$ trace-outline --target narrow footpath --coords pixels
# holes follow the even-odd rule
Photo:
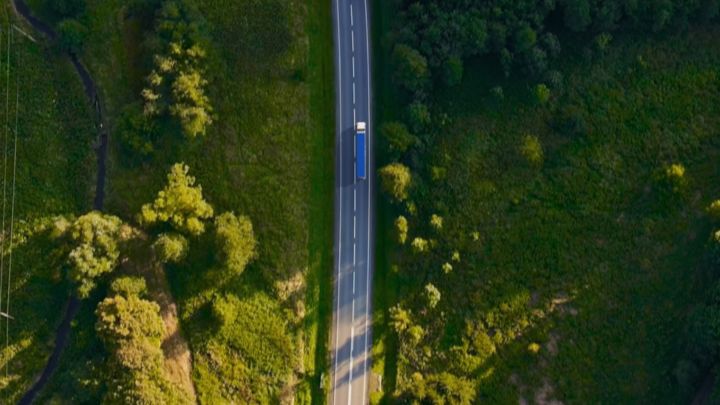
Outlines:
[[[94,210],[102,211],[104,203],[104,195],[108,141],[109,136],[101,103],[97,91],[96,85],[88,71],[75,54],[69,53],[67,55],[74,67],[83,84],[88,101],[94,110],[96,127],[98,131],[98,141],[96,149],[97,163],[97,173],[95,195],[93,206]],[[60,356],[68,343],[71,329],[71,323],[80,309],[80,301],[75,295],[71,295],[68,300],[64,317],[56,332],[54,349],[43,371],[40,376],[20,400],[20,404],[31,404],[38,394],[42,390],[58,367]],[[54,40],[58,36],[50,26],[33,16],[27,4],[21,0],[13,0],[12,4],[15,12],[28,22],[34,29],[42,33],[50,40]]]

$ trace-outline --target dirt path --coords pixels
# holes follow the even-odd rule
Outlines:
[[[146,268],[141,271],[146,278],[150,298],[160,306],[160,314],[165,324],[165,334],[162,344],[162,348],[165,358],[165,364],[168,377],[179,386],[183,388],[196,403],[196,395],[192,379],[192,358],[188,343],[182,335],[179,326],[177,306],[171,294],[170,287],[163,266],[150,254]]]

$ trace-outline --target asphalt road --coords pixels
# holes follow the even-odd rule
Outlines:
[[[332,338],[333,362],[331,404],[368,404],[368,387],[370,367],[371,329],[370,320],[371,312],[370,305],[373,268],[374,233],[372,228],[374,215],[373,197],[374,187],[373,125],[370,106],[371,92],[368,0],[333,0],[335,46],[336,108],[336,188],[335,211],[335,291],[333,334]],[[367,122],[367,180],[356,179],[355,171],[355,123],[360,121]]]

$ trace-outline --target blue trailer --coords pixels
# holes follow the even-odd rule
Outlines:
[[[356,125],[356,134],[355,138],[356,142],[356,174],[357,178],[362,179],[366,179],[366,164],[367,160],[366,147],[366,126],[365,122],[358,122]]]

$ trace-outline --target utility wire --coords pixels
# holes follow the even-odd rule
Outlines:
[[[5,231],[6,213],[6,183],[7,154],[10,122],[9,121],[9,98],[10,62],[11,60],[10,51],[12,31],[8,29],[7,32],[7,48],[6,71],[6,80],[5,91],[6,95],[5,116],[5,135],[3,155],[3,179],[2,202],[2,215],[0,235],[1,235],[0,242],[0,309],[2,305],[2,295],[4,276],[5,239],[6,239]],[[8,21],[8,28],[10,28],[10,21]]]
[[[16,54],[15,61],[16,96],[15,111],[15,115],[13,155],[12,182],[11,193],[11,204],[9,250],[8,273],[6,316],[6,353],[9,352],[9,327],[10,323],[11,283],[14,243],[14,215],[15,207],[16,185],[17,152],[18,134],[19,98],[19,74],[20,62],[17,51],[17,47],[15,47]],[[6,361],[5,374],[7,379],[9,371],[9,361]]]

